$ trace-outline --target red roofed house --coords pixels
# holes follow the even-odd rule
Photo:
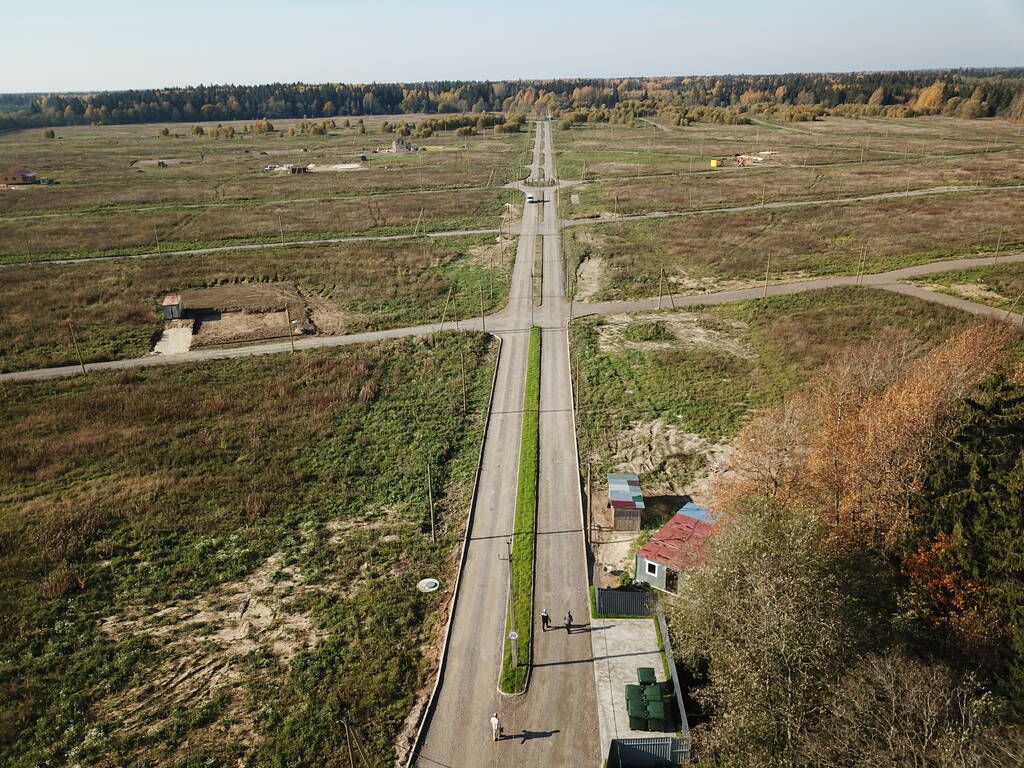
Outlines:
[[[716,529],[710,512],[695,504],[689,503],[682,508],[638,551],[635,557],[635,582],[647,584],[659,590],[674,593],[678,591],[678,574],[700,567],[704,559],[704,543]]]
[[[3,182],[5,185],[24,184],[32,184],[37,183],[37,177],[35,173],[29,170],[22,168],[14,168],[4,173]]]

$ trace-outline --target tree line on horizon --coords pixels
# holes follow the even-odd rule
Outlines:
[[[283,118],[306,119],[391,114],[491,112],[537,112],[557,115],[576,110],[598,115],[629,119],[639,114],[666,115],[680,125],[696,121],[746,122],[728,117],[754,112],[788,120],[803,120],[827,113],[855,116],[866,114],[900,117],[942,113],[967,118],[998,116],[1024,121],[1024,68],[877,72],[499,81],[442,81],[418,83],[217,85],[75,94],[0,94],[0,130],[70,125],[188,122]]]

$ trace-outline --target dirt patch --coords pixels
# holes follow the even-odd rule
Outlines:
[[[321,297],[312,296],[306,298],[309,319],[318,332],[329,335],[337,335],[347,333],[351,325],[353,315],[340,309],[336,305]]]
[[[668,495],[684,495],[691,492],[691,479],[722,470],[730,448],[727,443],[715,443],[671,423],[665,417],[650,421],[637,421],[629,428],[611,437],[609,441],[611,452],[610,462],[614,472],[633,472],[640,475],[645,496]]]
[[[308,300],[301,295],[294,284],[282,282],[278,283],[250,283],[228,284],[206,288],[181,291],[185,314],[197,321],[192,342],[193,348],[275,339],[315,332],[317,327],[311,317]]]
[[[202,316],[197,323],[197,330],[192,339],[192,348],[198,348],[239,343],[287,338],[290,326],[295,334],[302,333],[293,325],[289,326],[290,321],[287,312],[274,312],[251,313],[239,312],[217,313]]]
[[[305,308],[305,300],[298,291],[294,283],[287,282],[275,283],[245,283],[225,284],[208,288],[188,289],[181,292],[185,310],[191,313],[214,312],[260,312],[283,311],[286,306],[301,308]]]
[[[491,267],[502,264],[502,251],[503,245],[498,243],[497,238],[494,244],[480,245],[470,247],[467,251],[467,262],[476,265],[483,267]],[[504,242],[504,248],[508,250],[508,242]]]
[[[281,666],[302,651],[312,649],[321,643],[327,634],[314,626],[309,616],[291,610],[295,600],[317,588],[305,585],[296,569],[284,565],[284,555],[274,554],[245,579],[225,585],[195,599],[176,602],[153,611],[141,608],[122,616],[108,617],[100,621],[100,629],[115,639],[145,635],[156,645],[146,677],[97,705],[101,713],[120,722],[123,729],[152,732],[166,722],[175,706],[194,707],[220,697],[226,697],[227,716],[219,719],[230,724],[230,735],[252,744],[256,737],[251,728],[252,716],[244,708],[244,686],[254,673],[244,657],[254,653],[270,653]]]
[[[581,301],[586,301],[591,298],[599,291],[603,281],[605,262],[601,257],[591,256],[584,259],[578,268],[575,286],[575,299]]]
[[[709,348],[748,360],[757,358],[757,354],[741,337],[747,326],[740,321],[720,320],[718,328],[712,327],[705,322],[700,314],[680,310],[674,313],[663,312],[609,315],[598,328],[598,348],[604,353],[613,352],[620,349],[665,349],[679,346],[693,348],[698,347]],[[656,322],[665,330],[675,337],[675,341],[633,341],[625,338],[626,329],[631,323]]]

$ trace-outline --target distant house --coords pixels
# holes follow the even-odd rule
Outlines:
[[[691,502],[683,506],[635,555],[635,582],[648,584],[656,589],[673,593],[677,592],[679,575],[700,566],[704,560],[704,542],[714,533],[715,525],[713,513],[701,506]]]
[[[396,154],[411,152],[416,151],[416,148],[410,143],[406,137],[399,135],[392,141],[392,152]]]
[[[638,476],[634,474],[608,474],[608,503],[611,510],[614,530],[629,531],[636,531],[640,529],[641,519],[645,509],[645,504]]]
[[[33,184],[38,182],[35,172],[24,168],[15,168],[5,172],[3,179],[3,183],[7,185],[24,184]]]
[[[181,319],[184,308],[182,298],[180,294],[167,294],[162,303],[163,316],[165,320]]]

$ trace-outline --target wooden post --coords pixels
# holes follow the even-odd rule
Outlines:
[[[70,319],[67,322],[71,335],[73,343],[83,374],[86,374],[87,372],[74,329]]]
[[[1005,226],[1000,228],[999,235],[997,240],[997,244],[995,252],[995,256],[998,256],[999,252],[1001,248],[1001,242]]]
[[[592,537],[592,462],[588,461],[587,484],[586,526],[585,533],[587,545],[591,545]]]
[[[431,536],[432,542],[436,542],[436,530],[435,513],[432,492],[432,482],[429,461],[426,466],[426,471],[430,524]]]
[[[464,352],[460,349],[459,357],[460,356],[461,377],[463,401],[463,410],[464,414],[468,412],[468,403],[465,366],[464,356]]]
[[[446,316],[448,305],[451,298],[453,288],[450,286],[446,299],[438,329],[438,333],[439,332],[443,331],[443,326]]]
[[[453,315],[455,330],[458,331],[459,329],[459,321],[457,311],[457,298],[453,296],[452,307],[453,311]]]
[[[482,330],[484,332],[486,332],[486,320],[484,312],[484,305],[482,285],[478,286],[479,290],[480,307]]]
[[[658,309],[662,309],[662,294],[663,286],[664,270],[662,267],[659,273],[659,288],[658,305]]]
[[[763,297],[767,299],[768,291],[768,287],[770,264],[770,258],[771,254],[770,250],[769,250],[766,262],[766,273],[764,287],[764,292]]]
[[[418,229],[421,222],[422,214],[425,208],[421,207],[414,230],[413,237],[416,237],[418,233]]]
[[[290,318],[290,311],[288,305],[286,304],[285,308],[287,329],[289,341],[290,341],[291,351],[293,353],[295,352],[294,341],[294,336]]]

